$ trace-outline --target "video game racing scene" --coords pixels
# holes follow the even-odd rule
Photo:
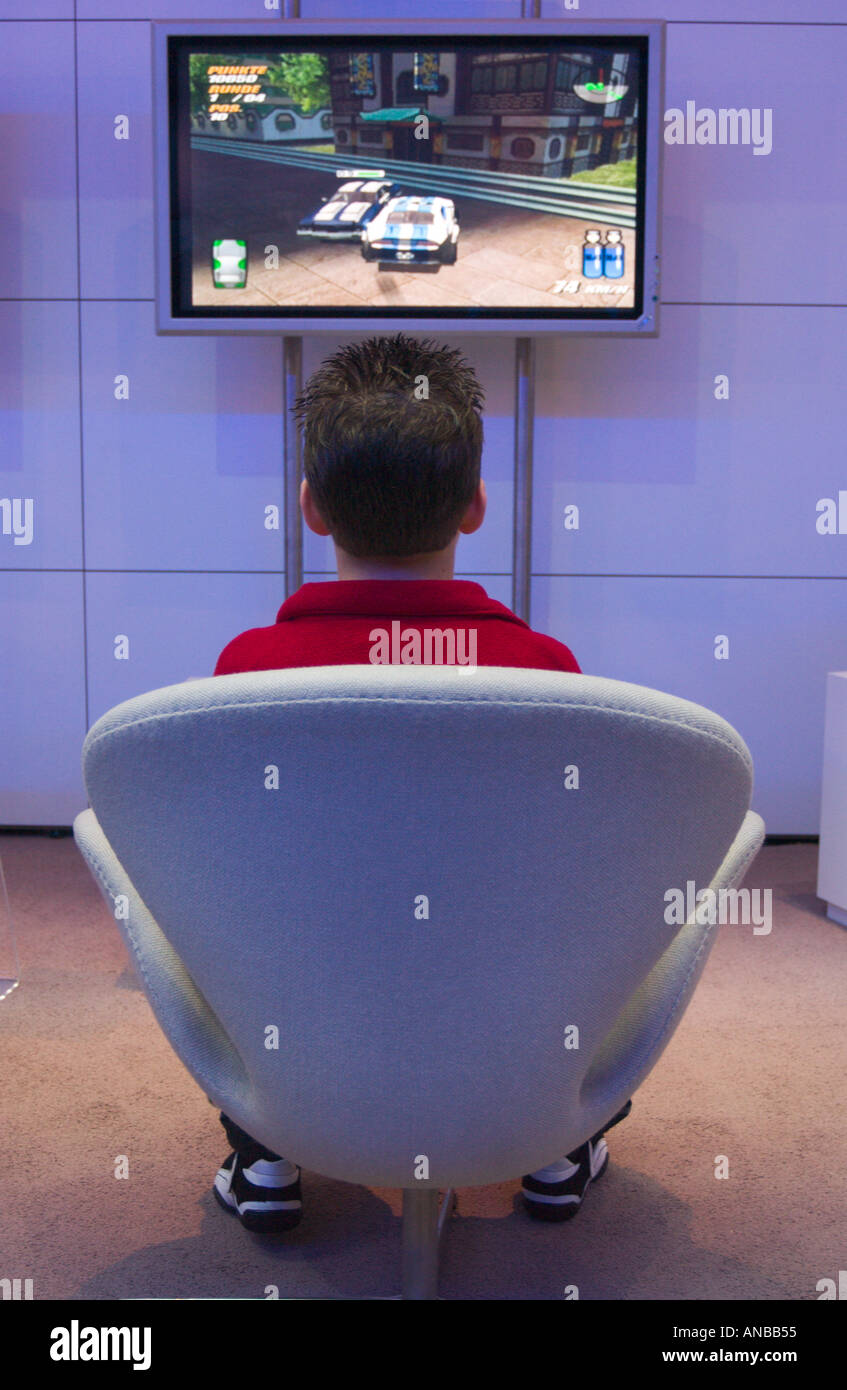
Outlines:
[[[184,244],[190,245],[190,307],[283,309],[400,306],[501,309],[635,309],[640,53],[637,42],[624,39],[583,46],[513,40],[483,43],[456,40],[437,50],[430,39],[428,52],[382,39],[359,51],[329,43],[312,51],[251,47],[249,52],[192,52],[187,55],[189,94],[181,109],[190,124],[189,165],[180,203]]]

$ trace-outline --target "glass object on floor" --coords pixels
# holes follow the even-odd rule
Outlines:
[[[11,912],[2,861],[0,857],[0,1001],[6,998],[19,984],[19,965]]]

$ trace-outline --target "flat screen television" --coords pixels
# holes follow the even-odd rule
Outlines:
[[[480,21],[278,21],[249,24],[164,23],[153,25],[156,136],[157,326],[158,332],[307,332],[404,326],[528,334],[568,331],[656,334],[658,323],[658,229],[662,140],[664,28],[661,22]]]

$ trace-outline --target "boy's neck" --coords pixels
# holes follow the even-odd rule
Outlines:
[[[336,560],[339,580],[450,580],[454,579],[455,544],[442,551],[411,557],[400,557],[380,559],[354,557],[347,554],[336,547]]]

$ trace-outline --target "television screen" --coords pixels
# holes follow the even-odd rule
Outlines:
[[[661,25],[602,26],[545,21],[436,25],[390,23],[368,26],[288,21],[237,28],[155,25],[159,162],[159,331],[308,330],[420,320],[448,326],[540,330],[569,327],[655,332],[656,236],[660,135]]]

